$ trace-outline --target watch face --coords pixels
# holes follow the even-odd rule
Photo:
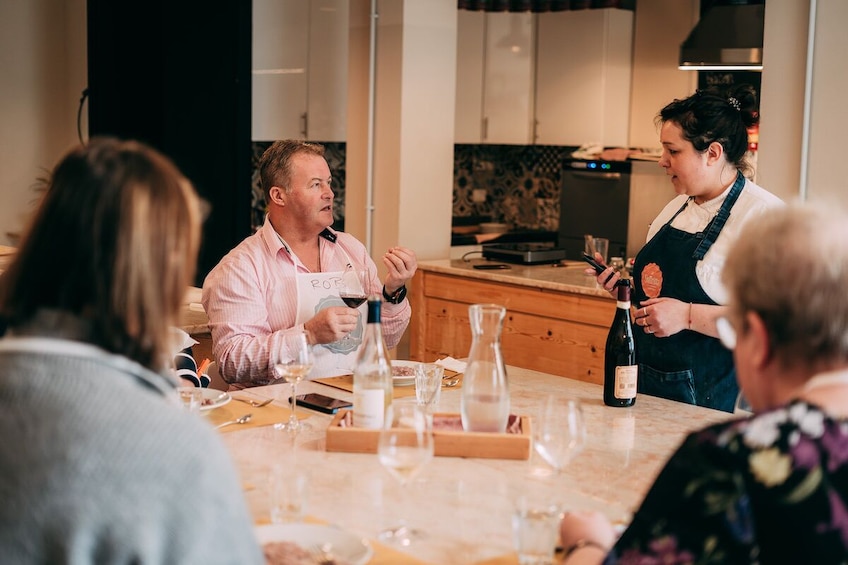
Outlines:
[[[404,300],[408,291],[404,285],[398,289],[392,295],[388,295],[384,286],[383,291],[384,296],[390,303],[397,304]]]

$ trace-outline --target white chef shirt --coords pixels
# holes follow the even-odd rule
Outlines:
[[[747,222],[777,207],[785,205],[782,200],[761,187],[746,179],[745,185],[731,211],[730,216],[720,234],[703,259],[697,263],[696,270],[697,277],[706,294],[718,304],[727,304],[728,293],[720,277],[727,255]],[[732,182],[719,196],[701,204],[696,204],[693,199],[684,210],[672,221],[672,227],[688,233],[696,233],[703,230],[718,212],[732,186]],[[679,195],[666,205],[650,225],[646,241],[650,241],[659,230],[683,205],[689,197],[685,195]]]

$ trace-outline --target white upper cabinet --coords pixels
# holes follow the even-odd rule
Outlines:
[[[527,144],[532,142],[534,52],[535,38],[533,14],[527,13],[488,13],[460,10],[458,14],[457,71],[457,97],[455,125],[455,142],[460,143]]]
[[[485,53],[485,13],[476,11],[458,10],[457,30],[456,104],[455,115],[455,144],[479,144],[482,139],[483,101],[483,81]]]
[[[589,142],[597,142],[606,147],[628,147],[629,119],[632,65],[633,11],[613,9],[594,9],[589,10],[554,12],[539,14],[536,79],[536,143],[554,145],[579,145]]]
[[[347,93],[348,0],[253,0],[252,140],[267,141],[292,138],[329,142],[342,142],[346,140]]]
[[[591,9],[534,14],[526,13],[489,13],[460,10],[458,16],[456,117],[455,122],[455,143],[578,145],[595,141],[606,146],[628,146],[633,30],[633,11],[614,9]]]

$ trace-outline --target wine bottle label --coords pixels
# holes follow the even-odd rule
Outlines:
[[[630,310],[631,305],[631,301],[618,301],[617,300],[616,305],[618,309]]]
[[[355,389],[353,401],[354,415],[354,426],[363,428],[376,429],[382,428],[384,422],[385,404],[385,391],[382,389]]]
[[[630,365],[628,366],[616,366],[615,371],[615,379],[614,396],[619,399],[628,399],[635,398],[637,390],[637,385],[638,365]]]

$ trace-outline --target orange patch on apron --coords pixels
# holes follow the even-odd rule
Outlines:
[[[643,268],[641,275],[641,284],[643,291],[648,298],[659,298],[662,287],[663,277],[660,267],[655,263],[649,263]]]

